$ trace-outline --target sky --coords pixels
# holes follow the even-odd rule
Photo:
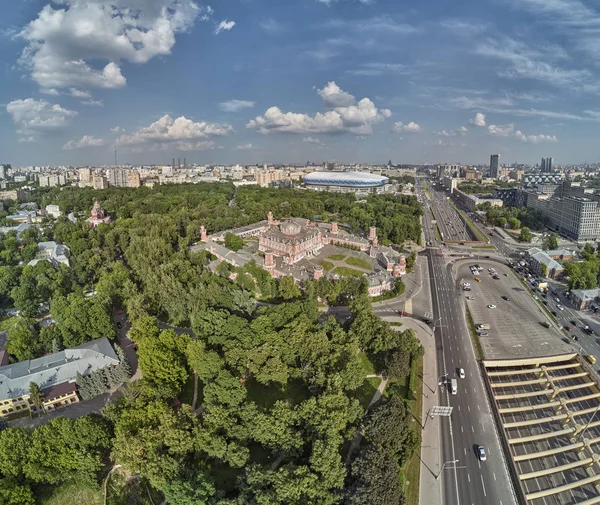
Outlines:
[[[119,163],[170,164],[172,157],[187,158],[188,163],[293,163],[332,161],[347,163],[488,163],[490,153],[500,153],[502,162],[536,163],[542,157],[553,157],[556,163],[600,162],[600,4],[587,0],[421,0],[221,0],[206,4],[196,0],[0,0],[0,162],[15,165],[105,165],[113,163],[116,148]]]

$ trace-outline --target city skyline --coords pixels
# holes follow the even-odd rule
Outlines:
[[[187,159],[188,163],[297,163],[309,160],[327,160],[345,163],[434,163],[447,160],[485,165],[491,153],[499,153],[503,161],[536,164],[543,157],[553,157],[559,164],[597,162],[600,157],[594,146],[600,112],[589,105],[600,91],[596,83],[595,50],[599,37],[587,28],[598,13],[584,2],[563,0],[539,1],[462,2],[447,15],[434,0],[404,12],[391,0],[306,0],[292,4],[262,0],[211,6],[189,0],[148,1],[124,0],[117,2],[68,0],[52,3],[46,1],[6,6],[0,27],[3,88],[0,92],[0,162],[21,165],[112,165],[116,146],[120,163],[169,163],[172,157]]]

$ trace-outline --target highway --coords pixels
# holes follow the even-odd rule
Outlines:
[[[427,201],[433,211],[440,233],[441,231],[443,241],[469,241],[473,240],[465,224],[456,211],[449,202],[446,194],[442,191],[434,191],[432,187],[428,187],[432,199]],[[429,222],[431,221],[431,212],[428,210],[425,215]]]
[[[469,505],[492,504],[507,505],[516,503],[512,487],[503,456],[479,366],[477,362],[464,315],[464,302],[450,269],[440,251],[435,231],[430,222],[424,221],[425,242],[434,245],[427,250],[433,306],[433,320],[437,350],[438,376],[458,379],[458,395],[451,395],[445,386],[439,388],[440,404],[454,407],[451,418],[439,419],[439,425],[441,430],[442,452],[440,461],[448,464],[441,477],[443,503],[450,505]],[[480,462],[475,453],[477,445],[485,445],[488,461]],[[429,200],[424,197],[421,184],[418,184],[417,194],[426,207],[426,216],[429,212]],[[466,379],[459,379],[457,373],[458,368],[465,368]],[[455,220],[461,220],[455,211]]]

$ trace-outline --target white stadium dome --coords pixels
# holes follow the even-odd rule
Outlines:
[[[303,182],[308,185],[331,186],[364,187],[376,187],[386,185],[389,181],[388,177],[369,173],[359,172],[329,172],[324,171],[320,172],[313,172],[303,177]]]

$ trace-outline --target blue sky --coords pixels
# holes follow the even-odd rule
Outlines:
[[[210,4],[189,0],[101,0],[19,1],[3,0],[0,27],[0,162],[16,165],[43,164],[110,164],[116,146],[121,163],[169,163],[173,156],[200,163],[266,163],[334,160],[344,162],[445,162],[486,163],[491,152],[500,152],[502,161],[536,162],[543,156],[553,156],[557,163],[598,162],[597,138],[600,131],[600,7],[578,0],[480,0],[411,2],[395,0],[222,0]]]

